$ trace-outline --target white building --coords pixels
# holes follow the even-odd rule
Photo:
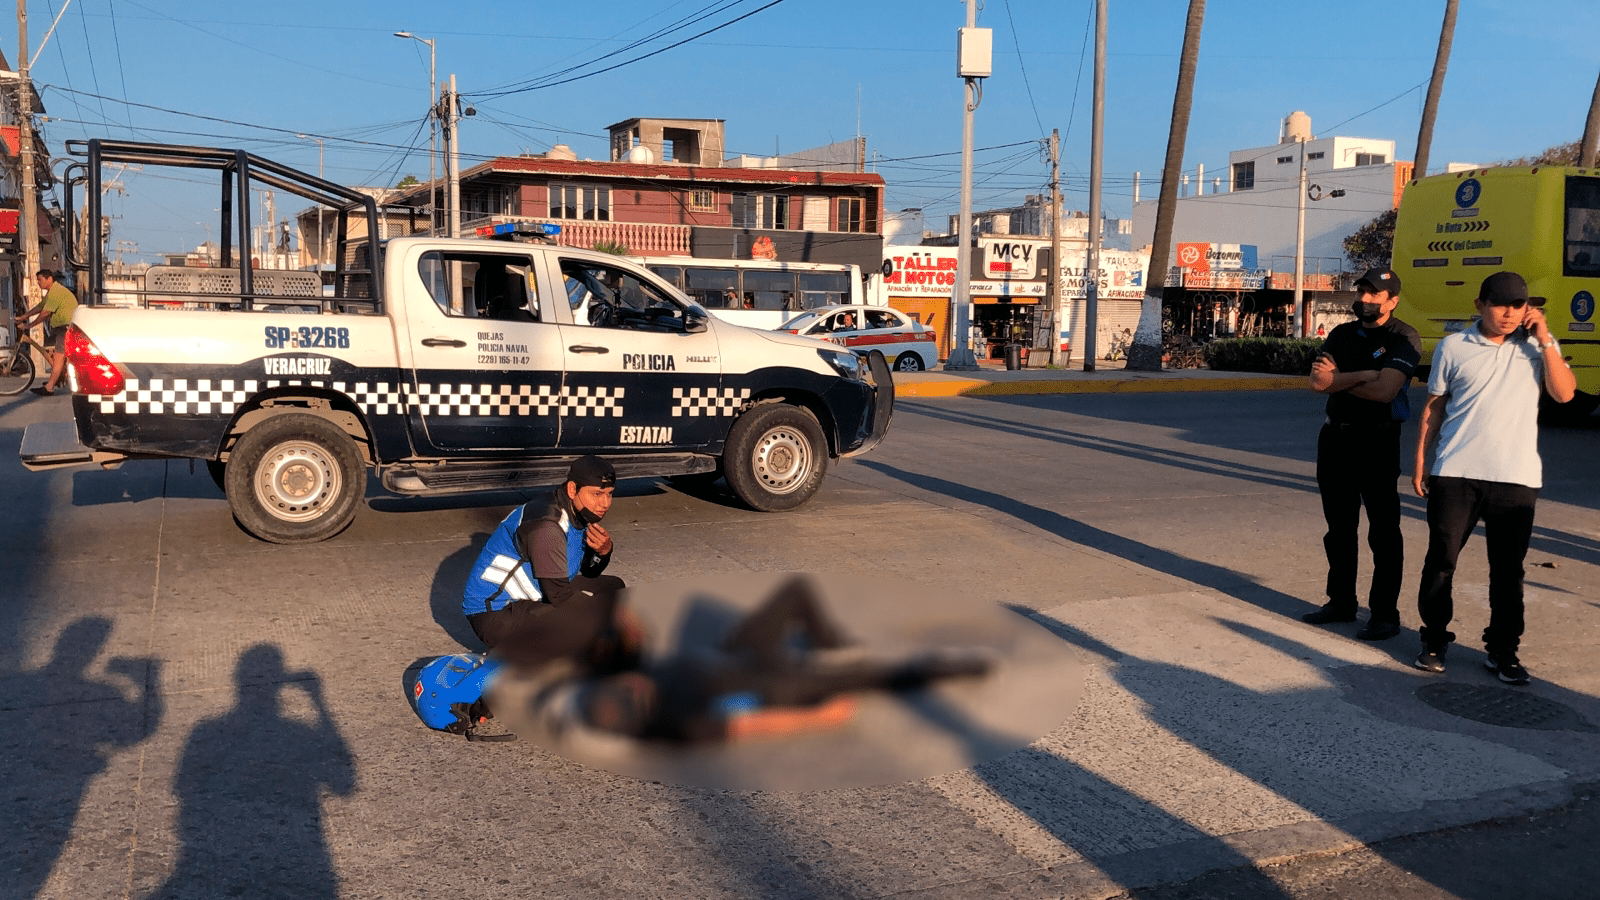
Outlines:
[[[1185,242],[1233,243],[1257,246],[1259,265],[1277,272],[1294,271],[1299,170],[1304,153],[1307,187],[1305,239],[1306,272],[1328,274],[1343,269],[1343,240],[1382,212],[1395,208],[1404,185],[1411,176],[1412,163],[1394,161],[1395,141],[1342,136],[1313,138],[1308,115],[1297,111],[1286,118],[1279,144],[1234,151],[1229,155],[1229,169],[1207,184],[1203,167],[1195,168],[1194,189],[1181,191],[1173,231],[1173,246]],[[1152,243],[1157,200],[1136,203],[1133,215],[1133,245],[1146,246]]]

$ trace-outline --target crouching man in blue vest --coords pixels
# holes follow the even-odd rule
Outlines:
[[[562,486],[555,489],[546,503],[536,500],[515,509],[496,528],[474,564],[464,590],[463,611],[473,630],[492,653],[515,665],[522,657],[542,657],[542,644],[565,639],[561,633],[573,627],[594,629],[594,623],[567,622],[568,618],[586,619],[588,609],[617,610],[592,647],[591,663],[604,670],[636,662],[644,634],[636,619],[621,604],[594,602],[614,598],[626,585],[620,578],[603,575],[613,550],[613,540],[599,523],[611,506],[616,479],[613,466],[592,454],[574,461]],[[571,604],[571,615],[550,615]]]

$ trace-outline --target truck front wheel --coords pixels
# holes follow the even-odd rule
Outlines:
[[[769,404],[756,407],[745,413],[734,423],[724,448],[723,465],[726,479],[740,499],[756,510],[767,512],[795,509],[808,501],[819,489],[827,468],[827,443],[817,419],[808,409],[783,404]]]
[[[304,543],[322,541],[349,526],[365,488],[364,466],[352,440],[342,429],[315,415],[293,413],[272,417],[246,432],[234,446],[224,471],[225,491],[234,515],[244,529],[256,537],[274,543]]]

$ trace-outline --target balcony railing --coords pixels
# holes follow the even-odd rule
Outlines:
[[[628,248],[630,255],[690,255],[690,228],[686,225],[656,224],[557,219],[514,216],[488,216],[462,221],[463,235],[470,235],[476,227],[509,223],[554,224],[562,229],[555,239],[557,245],[585,248],[590,248],[602,243],[620,244]]]

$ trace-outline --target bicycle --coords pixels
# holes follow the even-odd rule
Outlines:
[[[29,348],[37,350],[41,358],[50,360],[50,352],[24,329],[18,329],[18,346],[0,349],[0,353],[5,353],[4,358],[0,358],[0,396],[13,396],[23,393],[31,386],[36,376],[36,366]]]

